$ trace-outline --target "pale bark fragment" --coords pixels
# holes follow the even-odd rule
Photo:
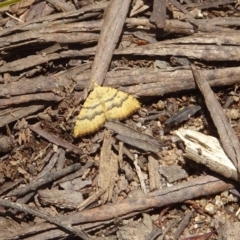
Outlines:
[[[236,168],[231,161],[227,156],[221,146],[219,140],[214,137],[205,135],[199,132],[188,129],[181,128],[174,132],[178,136],[179,136],[186,146],[184,155],[188,158],[194,161],[205,165],[213,171],[218,173],[228,178],[231,178],[235,180],[239,181],[240,178]]]

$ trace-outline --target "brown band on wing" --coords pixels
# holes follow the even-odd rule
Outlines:
[[[96,84],[95,89],[89,96],[86,101],[81,110],[78,117],[77,116],[74,132],[74,136],[77,137],[93,132],[98,129],[103,125],[106,120],[113,119],[122,119],[128,116],[133,112],[140,108],[140,103],[132,96],[113,88],[107,87],[101,87]]]
[[[90,106],[83,106],[82,109],[94,109],[98,107],[98,106],[102,104],[100,101],[98,104]],[[105,101],[104,100],[104,104],[105,102],[109,102],[113,101],[116,96],[118,92],[116,92],[113,96]]]
[[[113,104],[106,110],[112,110],[114,108],[118,108],[122,107],[123,103],[129,99],[130,97],[130,96],[126,94],[126,97],[122,98],[120,98],[118,103],[114,103],[113,101]]]
[[[86,116],[86,115],[80,118],[78,116],[76,120],[78,121],[82,121],[87,119],[87,120],[91,121],[95,119],[93,118],[97,118],[95,117],[105,113],[102,112],[104,111],[95,111],[94,113]]]

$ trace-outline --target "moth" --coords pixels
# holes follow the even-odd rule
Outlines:
[[[73,135],[75,138],[92,133],[98,130],[106,121],[110,120],[123,119],[127,117],[140,108],[140,104],[138,100],[132,96],[128,94],[113,88],[109,87],[102,87],[98,85],[98,84],[94,82],[94,89],[89,95],[82,107],[75,124]]]

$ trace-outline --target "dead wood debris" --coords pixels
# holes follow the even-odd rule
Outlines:
[[[175,203],[181,202],[187,199],[196,198],[200,196],[204,196],[209,194],[218,193],[234,187],[214,177],[208,176],[204,177],[199,177],[192,180],[187,183],[181,184],[160,190],[149,193],[144,195],[140,198],[135,197],[126,199],[120,202],[113,204],[109,204],[101,206],[97,208],[90,209],[77,213],[72,213],[67,216],[58,216],[60,221],[64,224],[81,224],[82,229],[85,229],[85,223],[90,221],[95,222],[101,221],[97,224],[102,224],[106,221],[110,219],[114,220],[116,217],[120,217],[128,213],[133,212],[137,215],[139,211],[141,211],[170,204]],[[38,226],[28,227],[28,229],[22,229],[18,234],[22,236],[23,235],[44,230],[52,231],[53,226],[47,223],[42,223]],[[61,230],[56,230],[57,237],[61,237],[63,233]],[[12,237],[14,236],[12,233]]]
[[[87,240],[90,239],[84,232],[68,225],[65,225],[63,224],[59,221],[48,215],[43,214],[30,208],[29,207],[18,203],[14,203],[6,200],[0,199],[0,204],[3,206],[8,207],[22,211],[28,214],[32,214],[33,215],[44,219],[55,224],[78,236],[82,238]]]
[[[106,130],[104,133],[104,138],[102,147],[100,155],[99,170],[98,181],[97,185],[99,189],[103,189],[104,193],[101,197],[102,202],[103,204],[112,200],[113,198],[113,190],[115,183],[115,179],[117,178],[118,166],[118,161],[117,157],[111,149],[112,147],[112,142],[113,140],[110,131]]]
[[[66,239],[77,236],[83,239],[156,239],[201,238],[217,239],[224,235],[226,239],[231,235],[231,225],[238,229],[239,210],[238,195],[234,193],[234,184],[239,181],[239,158],[240,104],[239,81],[240,65],[239,4],[232,0],[210,1],[164,1],[120,0],[98,1],[86,0],[76,1],[56,0],[38,1],[29,0],[0,9],[1,15],[0,48],[1,52],[0,73],[0,126],[1,130],[0,143],[0,239]],[[143,108],[123,123],[109,121],[95,134],[76,140],[72,136],[73,126],[83,101],[91,88],[91,80],[95,80],[98,84],[113,87],[138,97]],[[205,98],[199,94],[197,84]],[[214,87],[215,97],[209,87]],[[219,123],[219,115],[225,121]],[[218,176],[212,178],[213,170]],[[218,133],[222,145],[217,141]],[[216,97],[219,103],[216,109]],[[208,117],[208,110],[213,120]],[[221,228],[227,229],[223,234]]]
[[[231,178],[239,181],[239,174],[237,169],[237,165],[235,166],[231,161],[222,148],[222,146],[218,140],[212,136],[208,136],[198,132],[190,130],[179,129],[175,132],[181,139],[184,143],[186,147],[185,152],[185,156],[201,164],[201,163],[206,165],[212,170],[228,178]]]
[[[123,142],[135,147],[141,149],[145,151],[148,151],[156,153],[159,152],[160,148],[162,145],[161,143],[152,137],[148,135],[140,133],[139,132],[124,125],[120,123],[108,121],[105,125],[108,128],[118,133],[119,134],[115,137],[118,139]]]
[[[191,66],[195,80],[205,99],[206,104],[216,128],[217,128],[220,139],[224,150],[240,173],[240,143],[236,134],[233,129],[229,123],[227,118],[223,111],[222,112],[222,108],[219,103],[214,96],[214,94],[206,81],[199,74],[194,66]]]
[[[112,0],[109,5],[105,16],[103,26],[101,30],[99,38],[95,56],[94,61],[92,65],[92,70],[90,75],[90,79],[96,81],[100,85],[102,85],[111,61],[113,53],[116,47],[120,37],[123,27],[129,8],[131,1],[129,0],[124,0],[120,2],[117,0]],[[108,49],[106,52],[106,48]]]
[[[39,123],[38,125],[29,125],[29,128],[33,131],[45,138],[50,142],[51,142],[59,146],[63,147],[68,150],[73,151],[77,153],[82,154],[83,152],[82,150],[74,145],[67,142],[47,132],[46,132],[39,127]]]
[[[17,189],[12,191],[9,193],[7,193],[11,196],[19,196],[24,195],[29,192],[33,191],[37,189],[41,186],[52,181],[68,174],[77,170],[81,167],[81,164],[74,164],[63,170],[56,173],[51,173],[44,175],[41,179],[37,179],[37,181],[33,181],[28,185],[26,187]]]
[[[158,1],[160,0],[154,0],[153,3],[153,10],[150,18],[149,21],[155,23],[158,28],[164,28],[164,27],[166,23],[166,1],[164,0]]]

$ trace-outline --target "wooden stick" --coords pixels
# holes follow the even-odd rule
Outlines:
[[[119,40],[120,34],[122,33],[122,29],[128,12],[131,1],[129,0],[121,0],[123,1],[116,0],[112,0],[107,11],[103,26],[100,34],[98,43],[96,53],[92,67],[92,70],[90,76],[90,80],[93,80],[100,85],[102,85],[109,67],[112,57],[114,51]]]
[[[205,99],[205,102],[208,109],[210,113],[212,119],[217,129],[223,148],[226,153],[233,163],[236,168],[240,171],[240,144],[237,136],[230,124],[229,121],[224,113],[220,104],[216,99],[213,92],[210,87],[207,81],[200,76],[200,74],[192,64],[191,66],[193,74],[193,75],[197,84]]]

